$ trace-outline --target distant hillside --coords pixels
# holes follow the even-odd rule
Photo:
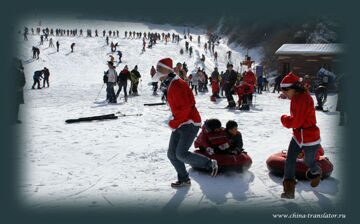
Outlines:
[[[241,45],[245,48],[261,47],[263,51],[262,63],[269,69],[274,69],[276,66],[276,60],[274,53],[283,43],[318,43],[341,42],[340,28],[341,20],[333,14],[326,16],[325,11],[318,15],[311,13],[298,15],[290,12],[279,13],[263,11],[255,13],[249,13],[249,11],[244,13],[224,12],[219,12],[214,9],[207,11],[199,11],[199,13],[186,13],[180,10],[172,12],[170,17],[168,13],[160,14],[156,14],[149,12],[140,13],[138,14],[127,11],[115,16],[115,19],[126,21],[148,22],[162,24],[169,23],[167,24],[186,26],[196,26],[201,27],[219,35],[228,37],[230,43],[236,43]],[[114,19],[114,15],[98,16],[99,19]],[[93,14],[88,16],[93,18]]]

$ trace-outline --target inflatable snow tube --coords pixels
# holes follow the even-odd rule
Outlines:
[[[217,161],[219,168],[220,171],[230,170],[243,171],[248,170],[252,164],[252,160],[250,156],[245,152],[241,152],[241,153],[237,155],[227,154],[219,154],[209,155],[206,151],[196,150],[193,152],[207,157],[211,159],[215,159]],[[199,168],[193,167],[194,169],[198,169]]]
[[[285,162],[287,155],[287,151],[281,151],[283,152],[276,153],[272,155],[267,159],[266,163],[269,170],[272,174],[279,176],[283,176],[284,174],[284,170]],[[322,170],[323,175],[322,176],[323,179],[329,177],[331,174],[333,170],[333,165],[329,160],[328,158],[324,156],[320,156],[318,160],[317,159],[317,164],[319,165]],[[297,159],[296,164],[296,172],[295,174],[296,178],[302,180],[306,179],[305,175],[308,168],[305,163],[303,159]]]

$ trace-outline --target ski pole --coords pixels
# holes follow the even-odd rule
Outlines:
[[[93,101],[96,101],[100,94],[105,84],[104,82],[95,100]]]

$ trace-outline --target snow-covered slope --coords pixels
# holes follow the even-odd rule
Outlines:
[[[93,209],[110,207],[145,208],[158,212],[168,209],[177,209],[181,212],[209,208],[221,211],[259,207],[286,212],[294,206],[289,206],[290,201],[280,199],[279,195],[282,191],[281,179],[268,174],[265,161],[270,154],[286,149],[291,137],[291,132],[280,125],[280,116],[285,113],[289,113],[289,101],[278,99],[278,95],[267,92],[261,95],[256,95],[255,106],[250,112],[219,110],[209,108],[226,106],[225,98],[215,104],[209,101],[210,93],[196,95],[197,105],[203,120],[216,117],[224,124],[230,119],[237,121],[244,140],[244,146],[253,160],[253,164],[249,171],[242,173],[225,173],[213,178],[206,174],[190,169],[192,185],[189,189],[173,190],[169,184],[176,179],[176,173],[167,158],[166,152],[171,131],[166,122],[170,114],[168,106],[144,107],[144,103],[160,102],[160,96],[152,96],[151,86],[146,85],[150,80],[149,70],[160,58],[171,57],[175,62],[187,62],[190,72],[199,64],[195,53],[192,58],[179,54],[180,47],[184,47],[184,39],[178,44],[160,42],[151,49],[141,54],[142,43],[141,39],[124,39],[124,30],[159,32],[176,32],[183,33],[184,27],[173,27],[169,25],[159,25],[104,21],[72,20],[42,21],[42,26],[85,29],[98,29],[101,37],[96,38],[76,37],[53,37],[55,43],[58,39],[61,45],[59,54],[55,48],[48,48],[48,41],[41,47],[40,60],[31,60],[31,47],[39,44],[40,37],[29,35],[29,41],[23,41],[22,35],[18,35],[19,56],[24,62],[27,83],[25,87],[25,104],[21,108],[21,116],[24,139],[22,150],[18,163],[21,164],[21,176],[18,190],[25,204],[32,208],[56,208],[70,206]],[[327,104],[330,109],[329,113],[317,112],[318,123],[321,129],[322,143],[326,154],[334,164],[335,168],[332,177],[323,181],[319,187],[313,190],[307,182],[298,182],[297,187],[296,198],[293,202],[299,206],[298,212],[336,206],[341,203],[342,185],[341,164],[343,164],[340,154],[341,142],[338,137],[338,113],[334,112],[337,96],[330,95]],[[110,41],[119,42],[119,48],[123,53],[123,62],[117,68],[118,73],[126,63],[131,70],[137,64],[142,75],[142,81],[139,86],[140,97],[130,97],[126,104],[121,98],[119,105],[106,105],[93,103],[103,85],[102,78],[110,52],[101,33],[103,29],[119,30],[121,38],[110,38]],[[113,113],[118,111],[129,114],[142,113],[142,117],[128,117],[110,121],[72,124],[65,124],[65,119]],[[31,90],[33,72],[46,66],[51,71],[50,88]],[[200,54],[204,53],[207,59],[205,64],[207,73],[211,72],[215,64],[209,53],[205,54],[202,47],[205,40],[204,31],[193,28],[190,32],[196,35],[201,34],[201,48],[197,44],[197,39],[191,44]],[[231,48],[223,41],[216,49],[219,54],[219,70],[225,70],[226,61],[225,54]],[[238,52],[233,49],[233,63],[243,60],[245,52]],[[38,21],[26,21],[23,25],[34,27]],[[261,56],[255,51],[250,51],[250,55],[256,60]],[[74,53],[70,53],[70,45],[73,41],[76,45]],[[103,88],[98,101],[105,99],[105,88]]]

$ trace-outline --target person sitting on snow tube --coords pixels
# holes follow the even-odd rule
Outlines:
[[[241,133],[238,130],[238,125],[236,121],[230,120],[226,123],[226,132],[228,139],[229,144],[229,148],[226,150],[228,151],[232,154],[238,154],[244,151],[243,146],[243,142]]]
[[[226,125],[226,129],[221,127],[221,122],[217,119],[210,119],[205,121],[201,132],[195,141],[194,146],[202,151],[207,151],[209,155],[218,154],[238,154],[243,151],[242,146],[243,146],[242,137],[240,133],[237,129],[238,125],[235,121],[229,121]]]
[[[224,128],[222,128],[221,122],[217,119],[209,119],[205,121],[205,122],[200,133],[194,143],[195,148],[199,148],[202,151],[207,151],[211,156],[215,153],[221,153],[225,146],[229,144],[227,136]]]

